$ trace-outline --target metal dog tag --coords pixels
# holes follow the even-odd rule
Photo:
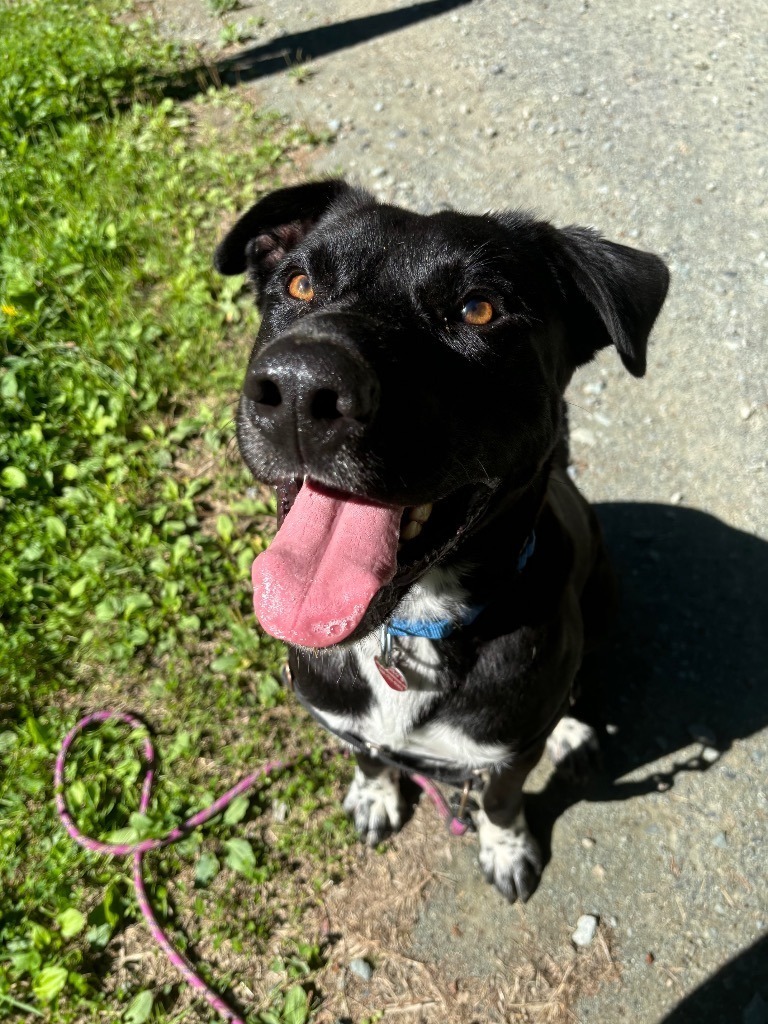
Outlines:
[[[408,684],[402,672],[392,665],[385,665],[378,656],[374,656],[374,662],[380,674],[389,687],[398,692],[402,692],[408,689]]]
[[[402,672],[393,665],[393,644],[392,637],[384,623],[381,632],[381,658],[374,656],[374,662],[380,674],[388,686],[399,693],[408,689],[407,681]]]

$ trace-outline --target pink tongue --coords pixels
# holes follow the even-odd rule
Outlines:
[[[325,647],[343,640],[357,627],[374,595],[395,573],[400,521],[403,509],[374,505],[357,499],[332,497],[305,482],[269,549],[258,556],[253,565],[254,608],[262,627],[273,636],[304,647]]]

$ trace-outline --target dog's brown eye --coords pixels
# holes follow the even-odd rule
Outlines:
[[[462,318],[465,323],[475,326],[484,325],[488,323],[493,319],[494,313],[494,309],[490,302],[482,299],[469,299],[464,305],[462,309]]]
[[[306,274],[299,273],[293,275],[288,282],[287,289],[290,295],[294,298],[307,302],[311,301],[314,297],[314,291],[309,278]]]

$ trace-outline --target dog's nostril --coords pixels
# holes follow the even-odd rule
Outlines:
[[[332,389],[322,388],[317,391],[312,397],[310,408],[310,412],[313,419],[318,420],[334,420],[339,418],[345,414],[340,407],[340,402],[338,393]]]
[[[267,377],[254,381],[252,391],[252,397],[254,402],[258,404],[272,407],[276,407],[280,405],[282,401],[282,397],[279,389],[276,383]]]

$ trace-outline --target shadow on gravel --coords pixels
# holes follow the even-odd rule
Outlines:
[[[163,85],[163,93],[174,98],[187,98],[209,87],[212,81],[216,84],[236,85],[285,71],[291,67],[408,27],[473,2],[473,0],[427,0],[413,5],[282,36],[265,44],[245,49],[239,53],[211,64],[190,69],[181,76]]]
[[[765,680],[768,661],[768,542],[728,526],[709,514],[692,509],[657,505],[616,503],[596,506],[623,591],[616,637],[587,666],[588,673],[600,680],[600,706],[605,722],[619,726],[616,739],[606,741],[606,767],[613,778],[699,739],[723,752],[737,739],[746,737],[768,725],[768,687]],[[707,763],[680,765],[678,771],[706,770]]]
[[[648,504],[615,503],[596,506],[623,592],[617,625],[611,641],[585,661],[581,675],[584,695],[574,713],[600,728],[605,769],[584,790],[567,786],[555,776],[543,792],[528,795],[526,806],[533,831],[541,841],[548,859],[552,825],[568,806],[581,800],[612,802],[671,788],[681,773],[707,770],[733,742],[768,726],[768,628],[768,542],[732,528],[712,516],[694,509]],[[650,773],[641,780],[618,782],[624,775],[699,740],[698,754],[677,760],[669,773]]]
[[[736,1024],[757,1024],[768,1019],[768,934],[729,962],[677,1006],[660,1024],[720,1024],[727,1021]],[[763,986],[762,993],[756,989],[759,985]]]

